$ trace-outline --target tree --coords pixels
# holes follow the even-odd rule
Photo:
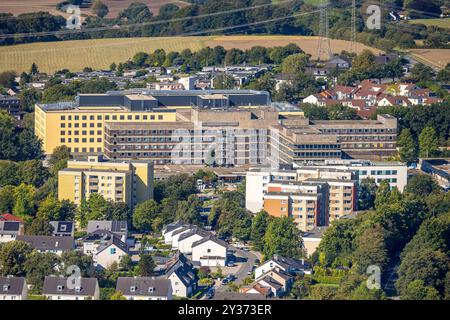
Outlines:
[[[436,135],[436,132],[433,127],[425,127],[422,131],[419,136],[419,143],[420,157],[424,158],[428,158],[428,157],[433,155],[438,149],[439,145],[439,143],[438,139]]]
[[[6,88],[10,88],[14,86],[16,75],[17,74],[13,71],[5,71],[1,73],[0,74],[0,85]]]
[[[109,13],[109,8],[102,2],[98,0],[96,0],[93,5],[92,8],[92,12],[98,16],[98,17],[103,18]]]
[[[114,294],[113,293],[110,297],[110,300],[127,300],[126,298],[121,291],[115,291]]]
[[[305,69],[309,62],[309,56],[304,53],[297,53],[299,54],[294,54],[289,56],[284,59],[281,65],[281,69],[283,73],[287,73],[302,74],[304,73]]]
[[[404,162],[409,163],[413,163],[417,161],[418,156],[417,147],[415,142],[412,136],[410,129],[406,128],[401,131],[401,132],[400,136],[399,136],[397,144],[400,149],[399,151],[400,159]]]
[[[431,81],[435,75],[435,73],[433,69],[432,68],[421,63],[417,63],[411,70],[411,78],[416,81],[418,82]]]
[[[436,191],[440,190],[440,187],[434,180],[431,176],[423,174],[418,174],[420,175],[415,175],[411,178],[409,180],[406,186],[405,191],[416,196],[420,197],[427,196]]]
[[[30,73],[31,75],[35,75],[39,73],[39,70],[37,64],[33,62],[30,69]]]
[[[375,203],[375,208],[377,209],[388,203],[391,195],[390,186],[388,181],[387,180],[383,180],[379,185],[376,192]]]
[[[426,286],[425,286],[423,281],[421,280],[415,280],[408,284],[408,285],[403,295],[402,294],[402,299],[407,300],[440,300],[440,296],[438,291],[432,287]]]
[[[14,191],[15,187],[10,185],[7,185],[0,188],[0,212],[5,213],[12,213],[15,201],[14,195]]]
[[[138,275],[142,277],[146,277],[153,276],[156,265],[151,255],[147,254],[143,254],[140,256],[140,260],[137,267],[138,267]]]
[[[125,255],[121,257],[119,264],[119,268],[126,271],[130,270],[133,264],[132,260],[130,255]]]
[[[33,186],[22,183],[14,189],[14,201],[13,214],[20,216],[33,216],[35,212],[35,205],[34,201],[35,201],[36,190]]]
[[[332,300],[335,298],[336,294],[336,289],[332,287],[324,286],[312,286],[310,290],[310,292],[309,299],[314,300]]]
[[[51,225],[50,225],[49,221],[44,218],[39,217],[34,219],[27,231],[28,235],[43,236],[51,236],[54,230],[53,226]]]
[[[258,212],[254,218],[253,217],[251,228],[251,239],[253,242],[253,247],[258,251],[262,251],[264,247],[264,238],[270,219],[270,215],[269,217],[268,213],[263,210],[259,212]]]
[[[152,224],[154,220],[158,215],[159,210],[158,209],[158,204],[152,199],[151,199],[136,205],[133,216],[133,225],[137,230],[144,231],[148,231],[152,230]]]
[[[375,179],[368,177],[366,177],[360,182],[358,190],[358,209],[360,210],[364,210],[373,209],[375,204],[375,200],[377,189],[377,187]]]
[[[213,88],[216,89],[231,89],[235,88],[236,84],[234,78],[230,75],[224,74],[220,74],[216,76],[215,76],[213,80]]]
[[[142,67],[145,65],[146,61],[147,60],[149,56],[147,53],[143,52],[138,52],[133,56],[132,61],[135,66]]]
[[[32,249],[31,245],[25,242],[16,240],[16,241],[7,242],[0,246],[0,274],[4,276],[10,275],[17,276],[21,276],[25,275],[24,263],[25,263],[27,255],[31,253]]]
[[[449,269],[450,260],[448,256],[440,251],[436,251],[430,248],[424,248],[415,252],[410,251],[406,252],[401,261],[398,271],[399,278],[396,283],[396,286],[402,296],[407,293],[408,286],[415,280],[421,280],[425,286],[435,288],[439,293],[443,293],[445,289],[445,277]]]
[[[178,204],[175,215],[175,219],[181,221],[185,223],[195,224],[199,224],[201,219],[200,212],[201,208],[201,204],[199,198],[195,195],[190,195],[186,201],[182,201],[178,202]]]
[[[83,252],[73,250],[65,252],[61,255],[61,259],[62,271],[64,274],[69,266],[76,266],[80,268],[81,276],[84,277],[91,277],[95,274],[95,269],[93,260],[92,256],[83,254]]]
[[[389,260],[386,244],[384,240],[384,229],[378,224],[364,230],[356,239],[356,248],[353,254],[353,263],[355,264],[357,271],[361,274],[365,274],[369,265],[377,265],[383,270]]]
[[[293,284],[291,292],[298,299],[304,299],[308,297],[310,293],[311,288],[313,284],[313,280],[302,276],[298,276]]]
[[[41,293],[45,277],[54,273],[55,271],[55,267],[58,265],[59,261],[58,257],[52,253],[42,253],[34,251],[27,256],[24,266],[24,269],[26,273],[27,283],[33,285],[32,291],[35,293]]]
[[[107,220],[118,221],[130,221],[131,217],[131,211],[126,203],[122,202],[115,202],[111,204],[111,208],[108,213]]]
[[[89,209],[89,210],[86,217],[88,221],[91,220],[103,220],[107,219],[108,216],[111,208],[111,204],[101,195],[97,193],[95,193],[90,195],[88,201],[87,201]]]
[[[264,248],[263,252],[266,257],[271,257],[275,254],[290,257],[297,257],[301,256],[301,239],[299,235],[299,232],[293,220],[287,217],[282,217],[280,218],[275,218],[269,223],[264,239]]]

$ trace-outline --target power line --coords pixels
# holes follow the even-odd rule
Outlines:
[[[319,5],[320,9],[319,36],[318,53],[318,57],[319,61],[324,55],[327,58],[331,58],[332,54],[331,45],[329,35],[329,23],[328,8],[329,4],[328,0],[321,0]]]

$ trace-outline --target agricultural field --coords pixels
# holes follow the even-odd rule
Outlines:
[[[24,13],[44,11],[56,15],[66,15],[56,9],[56,5],[63,0],[20,0],[22,1],[14,0],[0,0],[0,12],[5,13],[10,13],[17,15]],[[102,2],[106,4],[109,9],[109,13],[107,17],[112,18],[117,17],[118,13],[128,7],[133,2],[137,2],[134,0],[103,0]],[[146,2],[154,16],[158,13],[160,7],[165,4],[172,3],[180,7],[184,7],[190,4],[180,0],[140,0],[140,2]],[[89,8],[82,8],[82,14],[90,15],[91,13]]]
[[[439,18],[437,19],[419,19],[411,20],[410,23],[415,24],[422,24],[428,26],[435,26],[443,28],[450,28],[450,18]]]
[[[283,46],[294,42],[314,58],[317,58],[318,37],[287,36],[206,36],[202,37],[170,37],[103,39],[35,43],[0,47],[0,71],[13,70],[17,72],[28,71],[33,62],[37,63],[41,71],[49,73],[66,68],[72,71],[80,71],[85,67],[91,67],[95,69],[101,69],[108,68],[112,62],[123,62],[130,58],[138,51],[151,52],[159,48],[169,51],[181,51],[187,48],[195,51],[207,46],[213,47],[220,45],[227,49],[234,48],[246,49],[256,46],[264,46],[268,47]],[[339,53],[344,50],[350,50],[350,42],[342,40],[331,40],[331,46],[334,53]],[[380,53],[380,50],[358,44],[357,48],[359,52],[367,48],[371,49],[374,53]]]
[[[450,61],[450,49],[412,49],[408,51],[414,58],[423,63],[434,67],[438,69],[443,69]]]

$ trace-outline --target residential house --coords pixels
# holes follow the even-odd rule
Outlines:
[[[180,229],[177,230],[172,233],[172,249],[178,249],[178,242],[180,237],[185,233],[186,233],[190,232],[193,228],[193,226],[189,225],[185,225],[187,226],[184,226]]]
[[[126,240],[128,236],[128,225],[127,221],[99,221],[91,220],[93,221],[88,221],[87,232],[89,234],[94,232],[98,230],[104,230],[108,231],[112,233],[121,239],[121,241],[126,242]]]
[[[22,235],[16,236],[16,240],[23,241],[28,243],[35,249],[39,252],[46,253],[54,253],[57,255],[62,255],[62,253],[74,250],[75,248],[75,242],[73,237],[46,236],[38,236]]]
[[[83,238],[83,252],[88,255],[92,255],[94,263],[98,268],[108,268],[111,264],[115,263],[119,264],[122,257],[128,254],[128,248],[127,244],[122,241],[119,237],[111,232],[104,230],[96,230]]]
[[[307,255],[310,256],[316,251],[320,243],[323,236],[323,234],[327,228],[328,227],[319,227],[307,232],[302,235],[302,240],[303,248],[306,252]]]
[[[261,283],[255,282],[249,285],[243,286],[242,286],[239,291],[241,293],[250,294],[261,295],[267,298],[273,296],[273,293],[271,287],[267,287],[262,285]]]
[[[16,240],[16,237],[20,235],[24,235],[24,224],[23,222],[15,221],[0,221],[0,243],[3,243]]]
[[[175,222],[170,224],[169,224],[162,229],[162,234],[164,238],[164,243],[167,244],[171,244],[172,242],[173,233],[178,230],[180,230],[186,226],[188,226],[178,221]]]
[[[8,213],[4,213],[6,214],[0,214],[0,221],[10,221],[21,222],[23,223],[24,221],[20,218]]]
[[[46,276],[44,281],[43,288],[43,295],[49,300],[100,300],[100,290],[97,278],[80,278],[80,284],[72,283],[69,279],[65,277],[51,276]]]
[[[338,56],[336,56],[332,58],[327,62],[325,64],[325,68],[329,69],[348,70],[351,66],[350,62]]]
[[[182,253],[178,253],[168,261],[165,266],[165,277],[170,280],[172,288],[172,295],[180,297],[189,297],[196,292],[197,288],[197,278],[192,264]]]
[[[281,287],[277,286],[276,291],[273,295],[279,296],[283,295],[290,291],[292,287],[292,285],[294,281],[294,277],[289,274],[281,269],[276,269],[276,268],[269,271],[259,278],[256,282],[259,283],[264,286],[264,282],[267,277],[269,277],[268,283],[274,284],[277,283],[281,285]]]
[[[121,292],[128,300],[172,300],[172,292],[171,281],[167,279],[163,278],[147,277],[119,277],[117,281],[116,290]]]
[[[211,234],[211,233],[199,227],[193,227],[193,228],[188,231],[189,232],[182,233],[178,239],[178,249],[181,253],[186,254],[191,254],[192,252],[192,246],[194,242],[198,241]]]
[[[255,269],[255,279],[257,280],[263,276],[267,273],[272,270],[280,270],[285,272],[290,275],[303,274],[311,274],[312,270],[310,265],[302,259],[302,260],[291,258],[284,257],[279,255],[274,255],[273,257],[265,262],[259,267]]]
[[[218,239],[211,235],[197,241],[192,244],[192,261],[199,262],[201,266],[225,266],[227,259],[227,251],[228,245],[225,241]]]
[[[25,277],[15,277],[9,276],[7,277],[0,277],[0,300],[26,300],[28,296],[28,289]]]
[[[52,224],[53,230],[53,236],[68,237],[74,237],[74,222],[70,221],[50,221],[51,226]]]

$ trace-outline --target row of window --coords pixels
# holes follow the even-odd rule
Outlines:
[[[98,139],[92,138],[88,138],[90,139],[84,138],[64,138],[60,138],[60,143],[80,143],[93,143],[96,141],[97,143],[101,143],[102,142],[102,138],[96,138]],[[93,150],[92,152],[94,152]]]
[[[80,117],[79,115],[75,115],[72,117],[72,115],[68,115],[67,118],[65,115],[61,115],[60,118],[61,121],[65,121],[66,119],[70,121],[73,119],[76,120],[88,120],[96,120],[96,119],[100,121],[103,119],[103,115],[91,115],[88,117],[87,115],[83,115]],[[127,115],[128,116],[122,115],[118,115],[120,116],[115,115],[109,116],[111,115],[106,115],[105,114],[104,119],[105,121],[114,120],[119,120],[117,119],[123,120],[127,119],[128,120],[141,120],[141,116],[139,115]],[[165,116],[161,115],[142,115],[142,120],[155,120],[156,118],[159,120],[163,120]]]

